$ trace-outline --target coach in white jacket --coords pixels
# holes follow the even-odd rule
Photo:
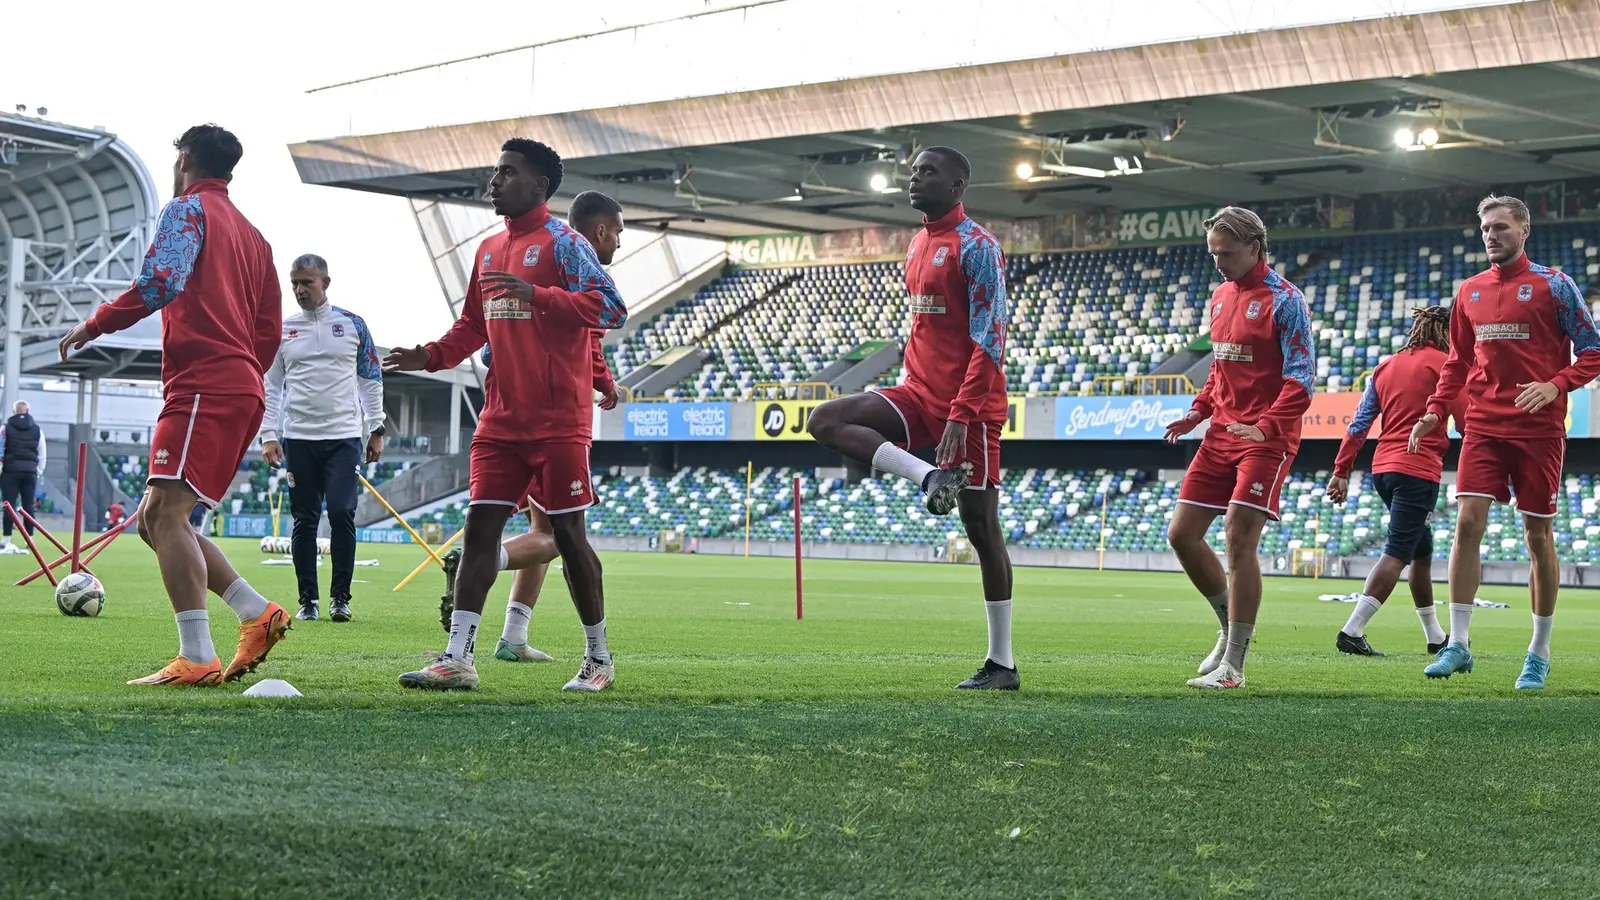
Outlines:
[[[365,462],[378,462],[383,451],[384,415],[380,363],[364,319],[327,302],[326,291],[330,283],[325,259],[309,253],[295,259],[289,276],[299,310],[284,319],[279,351],[265,378],[266,407],[262,425],[263,458],[271,466],[287,466],[293,522],[292,554],[298,582],[300,607],[296,619],[318,619],[317,530],[325,500],[330,524],[332,569],[330,616],[335,623],[348,621],[355,548],[355,518],[362,435],[367,435]]]

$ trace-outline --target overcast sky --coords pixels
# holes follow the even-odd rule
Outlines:
[[[190,125],[213,120],[239,134],[246,151],[231,188],[235,200],[271,242],[280,266],[302,253],[318,253],[330,261],[333,300],[366,316],[380,345],[432,340],[449,325],[446,308],[405,200],[301,184],[286,149],[290,142],[348,131],[377,131],[483,118],[483,92],[508,95],[493,118],[1073,51],[1307,23],[1498,2],[1494,0],[1146,0],[1140,3],[1044,4],[1034,0],[792,0],[723,16],[562,45],[539,58],[537,85],[480,77],[500,64],[490,60],[466,86],[446,78],[392,79],[401,90],[345,92],[361,108],[342,120],[307,89],[464,56],[738,4],[740,0],[591,0],[585,3],[508,4],[461,0],[375,4],[353,0],[282,0],[275,4],[232,2],[178,6],[105,0],[65,4],[20,0],[5,4],[0,104],[49,108],[49,118],[77,126],[101,125],[127,142],[153,171],[161,201],[171,198],[172,139]],[[411,87],[417,82],[443,85],[429,97]],[[496,153],[485,147],[486,167]]]

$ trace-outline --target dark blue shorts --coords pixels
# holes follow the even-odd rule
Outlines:
[[[1384,554],[1408,563],[1418,559],[1431,559],[1434,551],[1432,530],[1429,526],[1429,519],[1436,506],[1440,488],[1440,483],[1401,473],[1382,473],[1372,475],[1374,485],[1390,513],[1388,536],[1384,549]]]

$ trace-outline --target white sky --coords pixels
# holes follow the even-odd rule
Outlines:
[[[330,260],[333,300],[365,316],[379,344],[409,344],[434,338],[448,326],[446,307],[405,200],[301,184],[286,149],[294,141],[355,131],[370,132],[943,66],[1193,36],[1499,2],[1495,0],[1149,0],[1139,3],[1063,3],[1054,10],[1039,0],[797,0],[743,12],[554,47],[535,58],[533,78],[503,77],[505,58],[308,97],[309,88],[554,38],[736,5],[739,0],[589,0],[585,3],[509,4],[482,0],[405,0],[376,6],[359,0],[282,0],[274,4],[223,2],[174,8],[125,0],[89,0],[75,4],[12,0],[1,14],[0,103],[48,107],[50,119],[78,126],[102,125],[133,147],[153,173],[162,202],[171,197],[171,140],[190,125],[213,120],[240,135],[246,151],[230,191],[272,244],[280,267],[301,253],[315,252]]]

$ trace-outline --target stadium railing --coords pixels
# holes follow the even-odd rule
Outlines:
[[[1196,388],[1190,379],[1184,374],[1170,375],[1116,376],[1097,376],[1089,384],[1089,395],[1176,395],[1196,393]]]

